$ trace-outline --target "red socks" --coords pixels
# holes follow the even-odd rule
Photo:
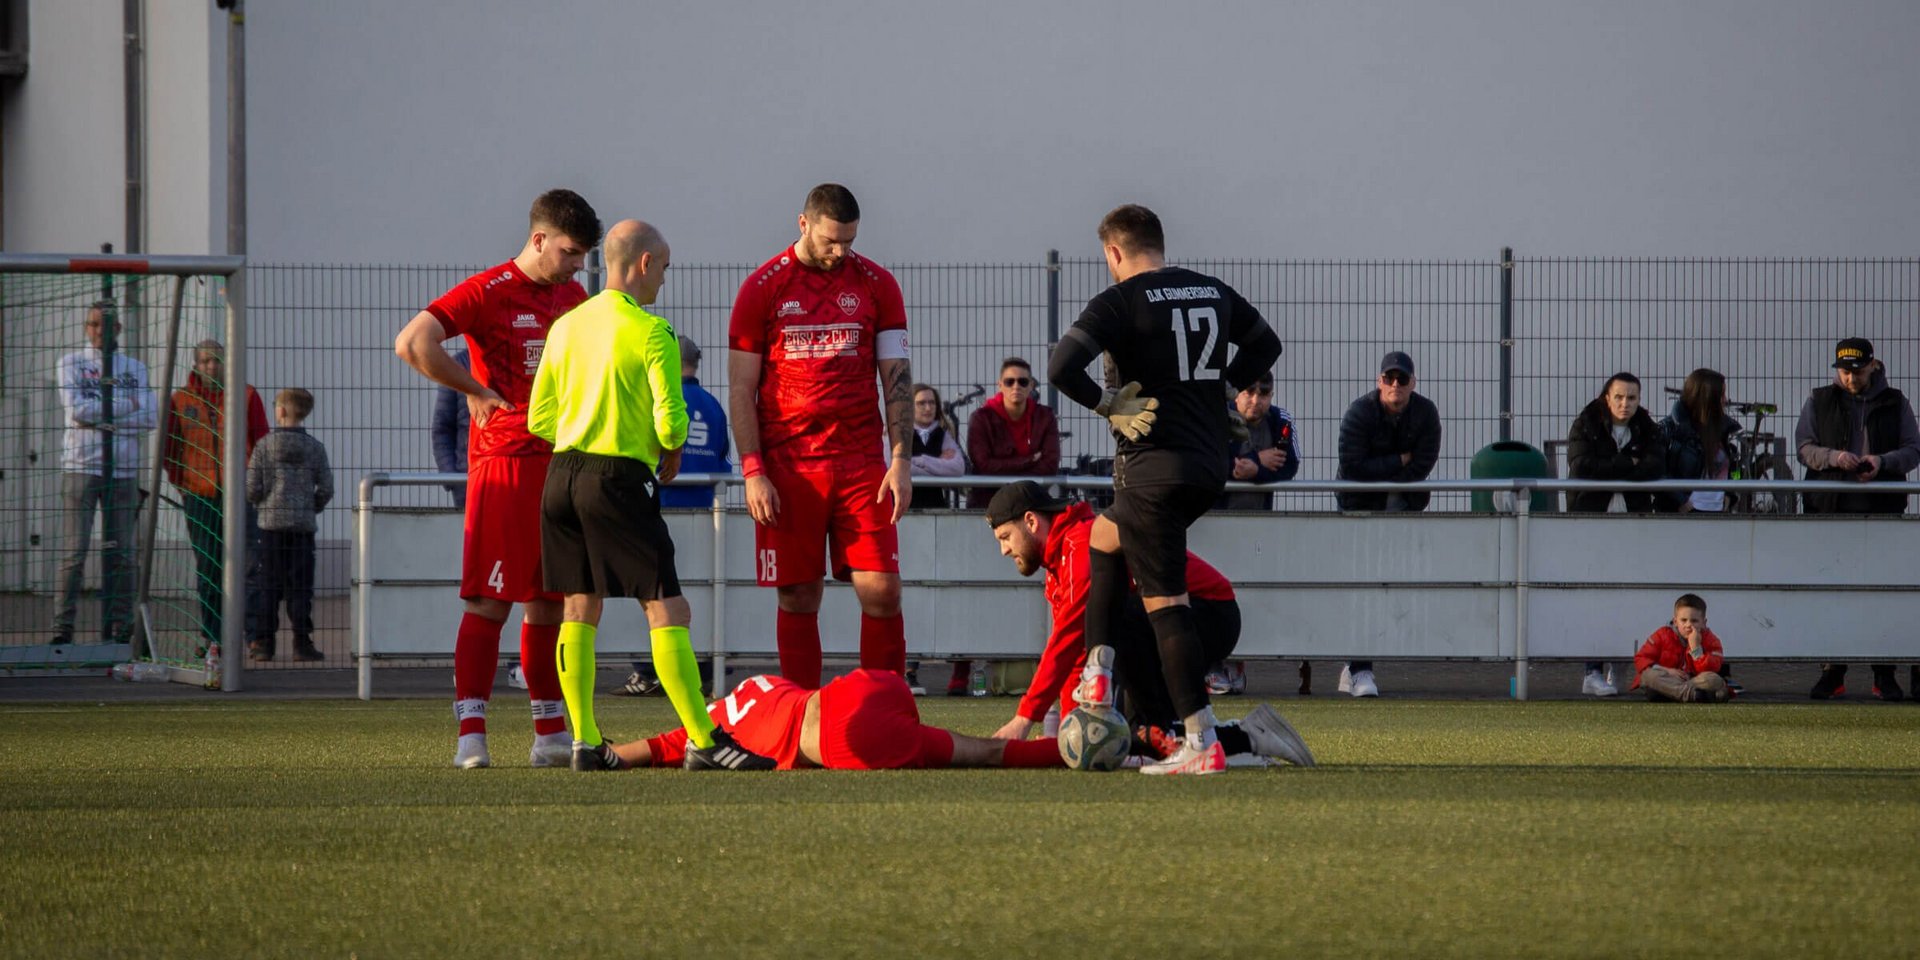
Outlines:
[[[822,655],[817,613],[804,614],[778,610],[776,620],[776,640],[779,657],[781,676],[807,689],[819,689],[821,679]],[[865,646],[865,633],[863,629],[863,651]]]
[[[470,612],[463,615],[456,637],[454,656],[455,701],[490,701],[497,671],[503,622],[491,620]],[[486,732],[486,719],[483,707],[478,713],[457,711],[460,735]]]
[[[904,675],[906,664],[906,649],[903,617],[899,614],[886,618],[876,618],[863,613],[861,619],[860,648],[860,664],[862,668],[892,671]]]
[[[563,709],[542,708],[542,704],[563,705],[563,696],[559,678],[556,650],[560,628],[558,624],[538,625],[524,622],[521,633],[521,661],[530,699],[534,705],[534,730],[537,735],[549,735],[566,730]]]
[[[1006,742],[1001,766],[1005,768],[1060,768],[1066,766],[1059,753],[1057,738],[1042,738],[1034,740],[1010,740]]]

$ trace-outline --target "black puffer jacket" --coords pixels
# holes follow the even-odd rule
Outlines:
[[[1704,440],[1690,414],[1681,401],[1676,400],[1669,414],[1659,423],[1666,442],[1666,477],[1676,479],[1692,479],[1708,476]],[[1729,463],[1738,463],[1740,456],[1733,438],[1741,430],[1738,421],[1723,412],[1718,428],[1722,446]],[[1655,505],[1662,510],[1677,511],[1688,498],[1686,493],[1657,494]]]
[[[1612,434],[1611,416],[1604,398],[1596,398],[1575,418],[1568,437],[1569,476],[1574,479],[1647,481],[1662,479],[1665,473],[1665,441],[1658,425],[1643,406],[1628,423],[1630,439],[1624,450],[1617,445]],[[1614,492],[1594,491],[1570,495],[1569,512],[1605,512]],[[1652,508],[1653,494],[1623,491],[1628,512],[1649,512]]]

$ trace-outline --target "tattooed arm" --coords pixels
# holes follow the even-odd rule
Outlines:
[[[912,402],[910,361],[904,357],[896,359],[880,359],[877,363],[884,401],[890,460],[886,476],[876,496],[877,501],[891,493],[894,500],[891,522],[897,523],[904,514],[911,499]]]

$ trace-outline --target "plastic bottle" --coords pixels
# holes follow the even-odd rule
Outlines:
[[[969,695],[973,697],[984,697],[988,695],[988,669],[985,661],[976,659],[971,663],[969,686]]]
[[[171,672],[164,665],[141,661],[116,664],[111,668],[110,675],[115,679],[133,682],[166,682]]]
[[[212,690],[217,690],[221,688],[221,644],[217,641],[212,641],[207,648],[205,655],[205,675],[204,688]]]

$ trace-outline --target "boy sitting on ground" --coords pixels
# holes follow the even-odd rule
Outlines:
[[[1671,623],[1656,630],[1641,646],[1635,657],[1636,678],[1632,687],[1644,688],[1650,701],[1725,703],[1732,695],[1721,672],[1724,665],[1723,649],[1720,641],[1706,625],[1706,602],[1696,594],[1688,593],[1676,599]]]

